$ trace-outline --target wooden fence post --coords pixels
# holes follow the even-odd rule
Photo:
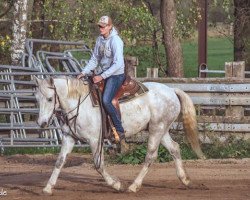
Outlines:
[[[132,76],[130,77],[135,77],[136,79],[137,75],[137,71],[136,69],[138,65],[139,64],[138,59],[137,57],[127,56],[126,56],[124,60],[125,62],[126,69],[127,71],[126,70],[127,75]]]
[[[244,79],[245,77],[245,62],[243,61],[241,62],[233,62],[233,67],[232,65],[233,70],[232,68],[233,73],[233,77],[238,77],[236,78]]]
[[[158,78],[158,68],[147,68],[147,78]]]
[[[245,62],[241,61],[243,62],[226,62],[225,65],[225,77],[228,78],[232,77],[237,78],[244,79],[245,77]]]
[[[233,77],[233,70],[232,72],[233,68],[232,65],[233,67],[233,62],[226,62],[225,65],[225,78],[229,78]]]
[[[226,62],[225,65],[225,77],[230,78],[235,78],[244,79],[245,77],[245,62]],[[244,107],[240,106],[234,106],[228,105],[230,106],[226,106],[226,110],[225,113],[226,117],[234,118],[236,120],[240,122],[240,121],[244,116]]]

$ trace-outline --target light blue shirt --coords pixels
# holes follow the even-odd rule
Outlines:
[[[124,44],[120,37],[119,36],[115,28],[113,27],[110,34],[107,38],[105,38],[101,35],[97,38],[94,50],[91,58],[88,62],[86,66],[82,69],[82,73],[86,74],[90,74],[92,70],[93,70],[99,66],[101,70],[100,75],[105,79],[111,76],[112,75],[119,75],[124,73],[124,69],[125,65],[124,63],[123,48]]]

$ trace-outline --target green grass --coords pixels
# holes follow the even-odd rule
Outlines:
[[[240,140],[236,140],[232,139],[224,143],[216,142],[212,144],[202,144],[202,149],[204,153],[208,159],[212,158],[213,159],[234,158],[238,159],[245,158],[250,158],[250,145],[249,141]],[[107,157],[108,162],[112,163],[127,164],[139,164],[143,163],[147,152],[147,147],[146,143],[141,145],[136,145],[134,149],[130,152],[126,154],[118,154],[115,156]],[[50,147],[44,148],[46,147],[26,148],[16,148],[10,147],[12,148],[5,148],[3,155],[8,156],[6,155],[25,154],[58,154],[60,151],[60,147]],[[181,156],[183,160],[197,159],[196,155],[189,145],[183,140],[185,139],[180,139],[179,143],[181,152]],[[161,145],[159,146],[157,162],[168,162],[173,160],[169,152]],[[91,153],[90,148],[85,148],[75,147],[73,150],[74,153],[89,154]]]
[[[243,158],[249,158],[250,156],[250,143],[246,141],[242,140],[238,140],[238,141],[222,143],[206,144],[202,144],[202,149],[207,159],[213,159],[234,158],[240,159]],[[138,146],[132,151],[124,155],[119,155],[110,161],[110,162],[123,164],[139,164],[143,163],[146,155],[146,145],[143,144]],[[178,144],[180,144],[181,156],[183,160],[192,159],[197,159],[197,157],[189,145],[182,141]],[[158,155],[157,162],[168,162],[173,160],[172,157],[168,151],[161,145],[158,151]]]
[[[233,44],[226,38],[208,38],[208,68],[211,69],[224,70],[224,66],[225,62],[233,61]],[[184,58],[184,73],[185,77],[198,77],[198,44],[196,40],[189,40],[191,41],[186,41],[182,43],[183,54]],[[137,73],[138,77],[146,77],[146,68],[155,67],[153,60],[153,53],[150,45],[142,45],[144,46],[126,47],[125,50],[125,55],[128,55],[138,57],[139,61],[139,65],[137,69]],[[160,48],[160,58],[163,64],[166,65],[164,48],[161,44]]]
[[[208,52],[207,62],[208,68],[211,70],[224,70],[224,68],[225,62],[229,62],[233,61],[233,45],[229,39],[225,38],[208,38],[208,45],[207,54]],[[198,73],[198,45],[197,41],[187,41],[189,42],[185,42],[182,44],[184,59],[184,69],[185,77],[196,77]]]
[[[6,147],[5,149],[4,147],[4,152],[2,152],[3,155],[7,155],[24,154],[56,154],[60,152],[61,147]],[[72,152],[77,153],[90,153],[91,151],[89,147],[74,147]]]

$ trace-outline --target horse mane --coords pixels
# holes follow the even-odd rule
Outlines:
[[[67,97],[70,98],[79,98],[81,96],[86,95],[89,90],[89,86],[83,83],[83,81],[75,78],[67,78],[68,88],[68,93]]]
[[[76,78],[69,77],[63,76],[65,77],[61,77],[59,78],[66,79],[68,88],[67,97],[68,98],[78,99],[81,95],[82,96],[86,95],[89,90],[89,86],[88,85],[83,83],[83,81]]]

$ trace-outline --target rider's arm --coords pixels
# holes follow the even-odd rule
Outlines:
[[[91,57],[86,66],[82,69],[82,73],[86,75],[90,74],[92,70],[94,70],[97,66],[100,60],[99,49],[98,51],[99,47],[99,38],[97,38],[97,39],[93,53]]]

